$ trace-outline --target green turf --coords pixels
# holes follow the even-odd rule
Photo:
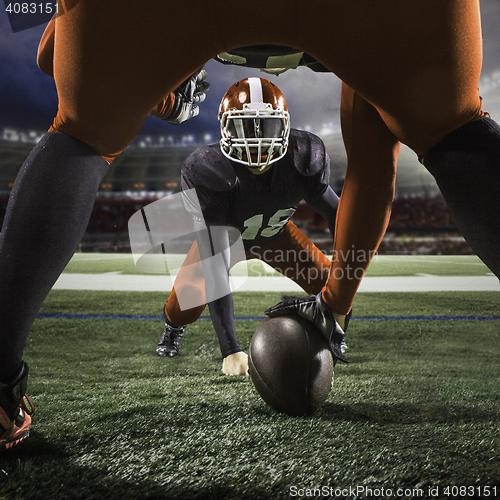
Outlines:
[[[491,274],[486,266],[475,256],[406,256],[376,255],[368,269],[367,276],[411,276],[425,274],[441,276],[478,276]],[[64,272],[71,273],[99,273],[142,274],[136,268],[131,254],[114,254],[98,253],[92,254],[76,253]],[[246,263],[239,263],[232,270],[232,275],[267,276],[279,275],[274,270],[257,260],[253,260]],[[173,266],[171,273],[175,274],[182,261],[182,255],[169,256],[169,262],[173,262],[177,267]]]
[[[376,255],[372,261],[367,272],[367,276],[409,276],[427,274],[439,276],[473,276],[490,275],[492,274],[486,266],[475,256],[453,256],[449,255],[441,256],[433,255],[429,256],[407,255]]]
[[[368,498],[366,488],[391,490],[392,497],[380,495],[372,498],[430,498],[429,488],[440,487],[438,498],[459,498],[446,494],[446,486],[496,487],[500,497],[500,321],[422,321],[353,320],[348,331],[350,365],[336,366],[334,387],[321,411],[313,417],[293,418],[276,413],[260,399],[248,378],[223,377],[219,350],[211,322],[203,319],[190,326],[177,359],[161,359],[153,352],[163,329],[161,320],[62,319],[37,319],[24,354],[30,368],[29,393],[36,406],[32,434],[26,442],[0,455],[0,499],[240,499],[313,497],[314,488],[323,493],[343,489],[346,494],[335,498]],[[359,294],[355,303],[355,316],[460,315],[499,316],[498,292],[454,293]],[[54,291],[43,306],[42,313],[158,315],[166,296],[160,293]],[[236,316],[262,315],[262,310],[281,299],[278,293],[235,293]],[[238,338],[245,351],[258,320],[237,321]],[[347,488],[361,488],[352,496]],[[400,487],[407,495],[395,496]]]

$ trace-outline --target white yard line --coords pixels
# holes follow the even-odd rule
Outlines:
[[[493,276],[414,276],[410,277],[364,277],[358,292],[417,292],[440,291],[500,291],[499,280]],[[140,291],[160,291],[167,292],[172,289],[173,281],[171,276],[151,275],[91,274],[63,273],[55,284],[53,289],[74,290]],[[233,277],[233,291],[264,291],[287,292],[301,292],[300,287],[290,280],[283,277]]]

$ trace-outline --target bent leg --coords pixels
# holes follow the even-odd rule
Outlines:
[[[336,16],[324,16],[318,19],[317,31],[329,34],[323,39],[307,39],[299,34],[297,43],[307,45],[306,50],[327,66],[362,97],[376,108],[385,124],[394,136],[424,158],[423,162],[436,179],[461,231],[474,250],[497,275],[499,263],[497,232],[500,210],[494,190],[498,183],[498,166],[500,162],[498,126],[482,114],[478,87],[482,58],[482,45],[479,4],[478,0],[426,0],[402,3],[396,0],[382,2],[355,2],[337,2]],[[362,197],[359,193],[359,185],[352,181],[351,164],[339,207],[336,252],[347,252],[355,241],[343,231],[356,231],[353,227],[364,224],[364,217],[359,208]],[[346,310],[356,285],[356,278],[346,292],[341,290],[350,282],[342,280],[325,290],[324,298],[332,306]],[[370,218],[386,218],[386,210],[381,199],[381,206],[373,205]],[[347,271],[347,263],[332,264],[332,272],[339,276]],[[378,245],[374,226],[370,243],[365,247],[375,249]],[[368,171],[362,175],[366,182],[373,180],[380,183],[375,174],[376,165],[371,178]],[[314,14],[309,10],[304,13],[306,24],[313,23],[306,17]],[[381,238],[383,224],[377,221]]]
[[[206,305],[205,286],[205,282],[203,278],[202,266],[196,241],[195,241],[192,246],[181,267],[176,278],[174,287],[165,305],[164,311],[167,318],[172,325],[178,326],[182,326],[193,323],[201,316]],[[195,302],[200,304],[200,306],[184,310],[182,310],[179,304],[178,294],[181,296],[189,296],[191,302]]]
[[[59,108],[51,131],[28,158],[12,192],[0,243],[0,345],[0,380],[8,380],[19,367],[23,349],[31,325],[46,295],[67,263],[84,233],[100,181],[109,164],[103,158],[111,161],[132,141],[152,109],[185,79],[217,53],[213,40],[218,41],[218,37],[202,10],[191,9],[188,24],[180,6],[174,16],[171,3],[158,0],[144,3],[135,2],[83,0],[55,21],[53,70],[59,99]],[[198,43],[200,33],[204,34],[211,42]]]
[[[314,244],[293,222],[288,221],[278,240],[268,245],[263,246],[258,249],[252,248],[249,258],[257,257],[268,264],[276,270],[296,283],[308,294],[318,294],[323,287],[328,275],[330,261]]]
[[[435,178],[454,216],[460,230],[470,245],[495,274],[499,275],[498,226],[500,214],[495,187],[499,184],[500,144],[499,126],[482,113],[478,87],[482,58],[482,47],[479,2],[475,0],[445,0],[438,2],[427,0],[403,3],[389,0],[385,2],[364,3],[362,15],[357,18],[356,26],[350,35],[341,25],[352,27],[348,22],[359,9],[359,2],[343,3],[333,24],[340,30],[332,29],[329,36],[330,43],[323,47],[315,44],[316,56],[361,96],[376,108],[384,122],[397,139],[411,147],[416,153],[424,158],[423,162]],[[350,184],[346,183],[343,203],[339,206],[338,218],[343,229],[345,220],[352,225],[359,225],[363,219],[344,210],[347,197],[356,196]],[[331,47],[349,47],[341,54]],[[345,244],[340,244],[339,250],[346,251]]]
[[[422,162],[435,178],[461,232],[470,246],[496,276],[500,278],[500,199],[498,191],[500,186],[500,126],[488,117],[483,117],[472,121],[450,134],[423,156]]]
[[[54,206],[72,197],[67,214],[58,223],[67,233],[79,217],[74,202],[81,199],[85,215],[94,197],[104,165],[99,155],[111,161],[137,134],[151,109],[186,78],[217,53],[240,46],[258,43],[269,43],[298,46],[321,61],[376,108],[393,134],[421,155],[449,133],[480,114],[480,105],[477,91],[481,54],[479,9],[477,0],[424,0],[402,3],[398,0],[362,3],[350,0],[327,2],[315,0],[304,10],[300,2],[268,1],[259,0],[239,6],[246,23],[234,23],[234,5],[226,1],[220,2],[220,11],[202,6],[190,9],[187,23],[186,6],[163,1],[135,2],[83,0],[56,21],[54,72],[60,103],[53,129],[86,143],[92,152],[90,161],[75,160],[75,167],[67,167],[71,154],[59,147],[46,147],[44,153],[57,170],[61,189],[52,193]],[[1,303],[2,353],[15,359],[25,340],[25,331],[39,307],[39,298],[32,298],[29,279],[22,285],[12,283],[14,276],[24,276],[30,258],[22,248],[29,238],[30,228],[20,225],[17,237],[2,234],[0,280],[7,296],[13,289],[21,304],[33,301],[26,309],[32,311],[19,323],[9,318],[8,297]],[[65,263],[86,219],[82,216],[74,235],[67,239],[31,242],[32,253],[47,256],[42,247],[52,249],[53,272],[42,271],[45,262],[37,261],[40,296],[45,295]],[[279,28],[270,30],[261,20],[262,12],[274,6],[284,13]],[[37,185],[37,199],[48,188],[52,174],[42,173],[39,180],[33,173],[33,183]],[[47,218],[40,213],[30,221],[44,228],[52,216],[57,220],[56,210],[49,210]],[[16,199],[28,200],[29,189],[22,181]],[[13,220],[24,211],[13,205],[9,210]],[[15,268],[10,268],[6,258],[17,254]],[[38,204],[34,202],[24,212],[35,213]],[[360,220],[353,218],[345,222],[349,225],[357,224]],[[350,197],[350,186],[355,184],[349,181],[345,197]],[[42,160],[32,157],[37,170]],[[74,173],[81,186],[70,179]],[[339,220],[345,218],[340,207]]]
[[[18,175],[11,193],[0,237],[0,346],[0,380],[4,380],[17,370],[21,362],[22,352],[31,326],[44,299],[75,251],[87,227],[98,186],[108,167],[108,163],[86,144],[59,132],[51,132],[44,136],[25,161]]]

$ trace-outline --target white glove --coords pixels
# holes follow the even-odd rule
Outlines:
[[[207,72],[203,69],[199,69],[179,86],[174,91],[175,97],[175,101],[173,109],[171,113],[164,121],[176,125],[196,116],[199,114],[199,108],[196,104],[203,102],[206,97],[205,92],[209,89],[210,85],[206,80],[207,76]]]

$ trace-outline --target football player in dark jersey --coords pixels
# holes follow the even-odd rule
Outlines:
[[[465,239],[489,268],[500,277],[500,199],[496,193],[500,180],[500,126],[482,111],[478,87],[482,61],[482,45],[479,0],[420,0],[414,3],[389,0],[383,2],[258,0],[236,4],[232,1],[219,0],[216,8],[203,2],[178,3],[159,0],[140,2],[128,0],[64,0],[67,11],[55,21],[54,75],[60,104],[53,125],[25,161],[13,186],[0,237],[0,410],[3,414],[0,432],[0,442],[5,441],[17,424],[27,372],[22,356],[27,337],[41,304],[71,257],[85,231],[99,184],[111,161],[133,140],[153,108],[210,59],[238,48],[262,44],[289,47],[309,55],[345,82],[342,101],[343,129],[348,155],[348,168],[337,215],[337,228],[329,277],[322,292],[306,301],[277,308],[269,314],[279,314],[288,306],[311,319],[329,337],[341,338],[342,317],[347,313],[363,274],[349,277],[348,268],[354,264],[366,268],[385,231],[392,197],[397,151],[400,141],[410,147],[434,176]],[[390,146],[381,158],[376,135]],[[367,256],[362,263],[357,258],[360,252]]]
[[[202,213],[194,216],[203,219],[208,228],[216,226],[218,230],[211,230],[210,246],[221,249],[228,238],[227,226],[236,227],[241,235],[247,257],[260,259],[297,283],[309,294],[318,294],[326,282],[330,261],[298,227],[290,220],[300,201],[304,200],[327,220],[330,231],[334,235],[338,197],[329,185],[330,161],[322,141],[311,133],[290,128],[286,100],[278,87],[269,81],[261,78],[247,78],[231,86],[222,99],[219,112],[222,136],[220,143],[199,148],[184,161],[181,171],[181,185],[183,190],[195,189]],[[197,277],[192,265],[199,261],[199,253],[211,255],[199,237],[176,279],[174,288],[164,308],[165,329],[156,351],[161,356],[174,356],[178,353],[180,341],[186,329],[185,325],[196,321],[205,307],[205,279]],[[232,295],[228,294],[208,304],[223,357],[223,372],[228,375],[248,375],[247,355],[242,352],[235,335]],[[182,288],[188,288],[190,296],[198,295],[198,307],[182,310],[177,297],[187,293]],[[228,267],[219,270],[225,275],[207,280],[211,288],[216,287],[214,280],[227,280]]]

